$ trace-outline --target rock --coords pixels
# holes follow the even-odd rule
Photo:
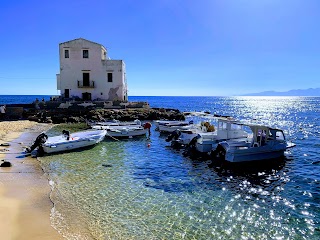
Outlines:
[[[9,162],[4,160],[3,159],[0,165],[0,167],[10,167],[13,165]]]
[[[10,146],[10,143],[3,143],[1,144],[0,145],[1,146]]]

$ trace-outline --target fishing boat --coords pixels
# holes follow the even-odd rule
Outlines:
[[[245,139],[249,134],[243,129],[242,125],[236,125],[237,121],[231,118],[219,117],[215,117],[210,120],[215,121],[214,125],[208,122],[203,122],[199,125],[194,125],[194,127],[189,129],[181,129],[178,133],[173,133],[173,138],[169,135],[167,139],[172,140],[173,146],[182,145],[193,145],[194,149],[201,153],[209,152],[216,147],[218,143],[225,140],[236,139]]]
[[[216,148],[219,142],[226,141],[233,142],[233,141],[237,142],[246,140],[249,135],[245,128],[243,124],[236,120],[230,119],[231,118],[218,117],[217,120],[216,131],[211,134],[201,133],[197,136],[194,142],[195,148],[198,152],[207,153]]]
[[[53,153],[73,150],[94,145],[102,141],[106,135],[107,131],[105,130],[89,130],[85,131],[77,132],[70,134],[69,131],[64,130],[62,134],[57,136],[48,137],[47,135],[43,133],[39,135],[36,139],[34,143],[31,147],[26,149],[26,153],[27,152],[31,153],[34,149],[38,147],[45,153]]]
[[[253,134],[245,140],[241,141],[224,141],[219,143],[216,148],[211,154],[214,158],[218,158],[224,160],[234,163],[241,162],[247,162],[261,160],[266,160],[278,158],[285,155],[284,154],[286,150],[295,146],[295,144],[287,141],[284,133],[281,129],[273,128],[267,126],[254,124],[243,124],[250,128]]]

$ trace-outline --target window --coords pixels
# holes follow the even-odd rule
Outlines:
[[[66,48],[64,52],[65,58],[69,58],[69,50],[67,49]]]
[[[89,50],[83,50],[83,58],[89,58]]]
[[[108,73],[108,82],[112,82],[114,80],[112,79],[113,77],[112,73]]]

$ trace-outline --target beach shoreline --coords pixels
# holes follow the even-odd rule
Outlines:
[[[50,193],[51,189],[48,182],[48,178],[47,174],[43,172],[40,163],[37,158],[33,158],[30,156],[26,156],[23,152],[26,146],[29,146],[40,132],[48,130],[51,126],[50,124],[41,124],[25,120],[19,121],[10,121],[0,122],[0,144],[6,143],[10,143],[10,146],[0,146],[0,160],[4,159],[13,165],[7,168],[0,167],[0,229],[2,233],[1,239],[64,239],[51,225],[50,218],[50,214],[53,204],[50,199]]]

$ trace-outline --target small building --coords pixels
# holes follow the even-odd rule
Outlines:
[[[116,101],[114,100],[124,101],[128,101],[127,89],[126,70],[124,60],[111,60],[108,56],[107,50],[103,45],[81,38],[80,38],[69,41],[65,42],[59,44],[60,71],[57,75],[57,88],[60,92],[61,97],[66,99],[71,98],[85,100],[101,100]]]

